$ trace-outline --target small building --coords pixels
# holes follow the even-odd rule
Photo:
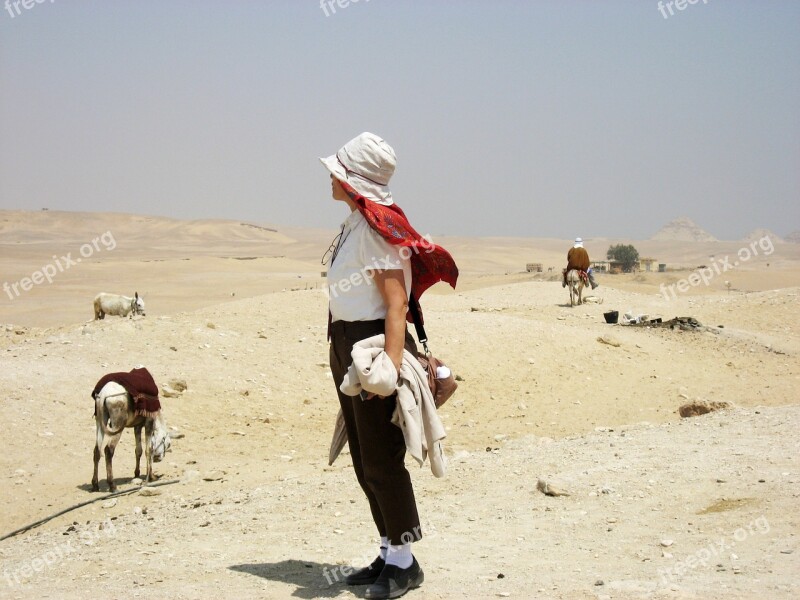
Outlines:
[[[596,272],[602,272],[606,273],[610,271],[610,266],[608,261],[592,261],[590,267]]]
[[[542,263],[527,263],[526,266],[526,271],[529,272],[542,272],[543,268]]]
[[[641,258],[639,262],[642,267],[643,266],[645,271],[650,272],[652,269],[652,265],[656,263],[657,263],[657,259],[651,258]]]
[[[617,274],[625,272],[633,273],[637,273],[640,269],[640,262],[636,262],[630,269],[626,270],[623,267],[623,262],[613,260],[609,262],[610,274]]]

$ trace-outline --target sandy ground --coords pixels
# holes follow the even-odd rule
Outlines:
[[[797,501],[800,494],[798,274],[798,245],[778,244],[769,256],[754,257],[736,269],[710,282],[667,300],[659,287],[679,281],[710,257],[736,254],[743,243],[677,244],[642,242],[641,247],[688,270],[601,278],[596,303],[570,308],[566,291],[547,272],[535,276],[520,272],[526,261],[558,262],[567,241],[443,238],[464,271],[457,292],[435,288],[422,300],[433,349],[463,378],[458,392],[441,412],[448,431],[449,475],[442,480],[411,464],[426,539],[414,547],[427,579],[411,598],[794,598],[800,596]],[[346,453],[330,468],[325,460],[336,409],[327,361],[325,301],[317,262],[331,232],[256,229],[231,222],[190,223],[130,216],[0,212],[1,279],[13,282],[109,230],[117,242],[18,297],[0,299],[0,387],[4,450],[0,457],[1,533],[102,494],[90,492],[94,427],[90,389],[103,374],[145,364],[161,384],[178,377],[189,385],[181,397],[161,399],[175,439],[165,461],[154,466],[161,485],[154,496],[131,495],[91,504],[0,543],[0,598],[78,598],[91,586],[106,597],[362,598],[364,589],[343,586],[341,566],[372,560],[376,536]],[[134,286],[148,301],[146,318],[91,321],[91,296],[99,290],[132,294]],[[606,325],[601,314],[610,309],[658,317],[694,316],[710,329],[691,332]],[[133,435],[126,431],[115,456],[115,474],[121,489],[133,488]],[[731,402],[736,409],[680,420],[676,407],[694,399]],[[548,498],[536,489],[540,477],[570,493]]]

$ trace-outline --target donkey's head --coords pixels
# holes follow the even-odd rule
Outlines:
[[[154,424],[153,433],[149,442],[151,446],[152,456],[154,462],[160,462],[166,453],[170,449],[171,443],[171,439],[163,416],[160,412],[154,419]]]
[[[135,292],[135,296],[131,304],[133,314],[138,315],[145,316],[145,305],[143,299],[139,297],[138,292]]]

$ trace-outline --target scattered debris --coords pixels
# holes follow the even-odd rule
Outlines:
[[[725,401],[714,401],[696,400],[681,406],[678,411],[681,417],[685,418],[697,416],[718,410],[729,409],[733,407],[732,403]]]

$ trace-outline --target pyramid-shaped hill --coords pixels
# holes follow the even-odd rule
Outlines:
[[[681,217],[670,222],[660,229],[651,239],[658,241],[708,242],[718,241],[717,239],[697,225],[687,217]]]
[[[774,243],[783,243],[785,240],[773,232],[767,229],[763,228],[757,228],[741,239],[740,241],[745,242],[754,241],[759,240],[764,238],[768,238]]]
[[[784,241],[791,243],[800,243],[800,230],[792,232],[784,237]]]

